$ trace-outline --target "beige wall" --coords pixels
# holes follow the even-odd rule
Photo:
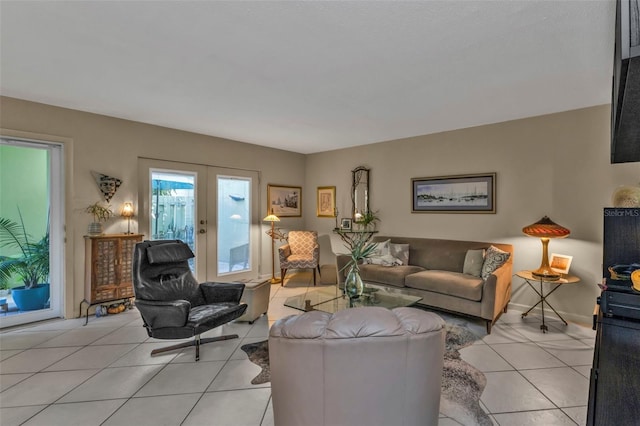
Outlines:
[[[260,207],[266,212],[266,186],[270,183],[304,186],[304,156],[300,154],[150,125],[0,96],[0,127],[6,135],[57,141],[64,140],[69,149],[68,156],[66,207],[67,241],[66,250],[69,261],[66,270],[65,297],[65,316],[78,316],[79,304],[84,297],[83,281],[84,267],[84,236],[92,217],[82,211],[85,206],[102,199],[90,171],[96,171],[122,179],[123,183],[110,203],[114,208],[126,201],[137,202],[138,174],[137,167],[138,157],[146,157],[260,171]],[[269,238],[261,231],[261,272],[264,276],[271,273],[271,247]],[[126,231],[125,222],[119,217],[107,223],[105,231],[110,234]],[[303,227],[303,218],[285,218],[281,224],[289,228]],[[263,231],[267,230],[267,225],[261,225]]]
[[[333,185],[337,186],[337,206],[341,217],[349,215],[351,170],[361,164],[371,168],[371,208],[379,211],[382,221],[379,227],[381,234],[503,242],[515,245],[514,270],[536,268],[540,261],[540,242],[521,233],[521,228],[547,215],[573,232],[568,239],[550,241],[550,251],[574,256],[571,272],[582,279],[581,283],[559,289],[549,300],[570,319],[588,322],[598,293],[596,282],[601,281],[602,239],[602,208],[610,205],[611,194],[618,185],[640,183],[640,163],[611,165],[609,161],[609,105],[435,134],[304,156],[289,152],[4,97],[0,97],[0,128],[9,129],[14,136],[39,134],[68,145],[67,217],[68,261],[65,299],[67,316],[78,315],[78,303],[84,298],[83,281],[84,264],[83,239],[90,217],[81,209],[100,198],[90,172],[94,170],[121,178],[124,182],[112,202],[115,207],[126,201],[137,200],[137,157],[147,157],[260,171],[260,204],[265,204],[267,183],[303,186],[303,218],[284,218],[280,225],[284,229],[317,229],[320,235],[322,264],[333,264],[333,251],[344,250],[331,231],[335,225],[334,218],[316,218],[316,187]],[[497,214],[411,214],[411,178],[486,172],[497,172]],[[515,277],[512,303],[523,306],[535,304],[534,294]],[[263,225],[261,231],[261,274],[271,274],[271,246]],[[111,221],[106,232],[122,232],[123,221]]]
[[[360,164],[371,168],[371,209],[379,210],[381,235],[413,236],[511,243],[514,247],[514,271],[538,268],[541,257],[540,241],[523,235],[520,229],[546,215],[572,231],[568,239],[551,241],[549,251],[574,256],[570,272],[582,278],[582,283],[561,288],[549,299],[557,310],[573,320],[589,321],[599,290],[595,283],[601,281],[603,207],[610,206],[611,193],[619,185],[640,183],[640,163],[609,164],[609,105],[596,107],[429,135],[310,155],[306,159],[306,179],[305,226],[319,230],[324,243],[322,252],[323,264],[332,256],[332,250],[342,250],[341,244],[330,231],[336,225],[332,219],[320,218],[309,214],[315,207],[314,191],[317,186],[335,185],[337,189],[337,206],[342,216],[349,216],[351,170]],[[497,172],[497,214],[411,214],[411,178],[487,172]],[[515,276],[512,303],[528,307],[536,301],[533,292]]]

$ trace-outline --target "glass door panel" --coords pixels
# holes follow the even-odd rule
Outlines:
[[[188,244],[192,251],[196,252],[194,232],[196,228],[195,215],[195,190],[196,174],[192,172],[176,172],[160,171],[152,169],[150,175],[151,196],[150,209],[150,228],[151,240],[167,240],[178,239]],[[195,273],[195,263],[193,258],[189,260],[191,268]]]
[[[208,255],[214,267],[210,263],[207,272],[207,281],[228,281],[257,278],[259,273],[259,233],[260,223],[258,198],[259,194],[258,173],[253,171],[212,167],[208,167],[209,194],[208,199],[209,225],[207,233]]]
[[[151,240],[168,239],[179,239],[188,244],[196,256],[190,262],[191,267],[199,281],[205,281],[207,272],[207,260],[206,225],[207,203],[199,201],[207,198],[207,167],[185,163],[140,158],[138,162],[139,167],[138,174],[139,188],[138,192],[139,232],[145,235],[145,239]]]
[[[218,216],[217,225],[218,233],[217,238],[218,250],[218,276],[234,272],[242,272],[251,270],[250,254],[251,198],[251,180],[246,178],[238,178],[226,176],[218,176],[217,181],[218,203],[217,202]]]
[[[258,277],[259,229],[258,176],[257,172],[159,160],[139,159],[139,231],[147,235],[147,239],[179,239],[189,244],[195,254],[194,273],[199,281],[226,281]]]
[[[54,143],[3,138],[0,142],[0,225],[0,307],[2,313],[0,328],[61,316],[62,308],[62,282],[64,257],[62,201],[63,197],[62,146]]]

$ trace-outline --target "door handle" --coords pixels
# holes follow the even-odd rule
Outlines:
[[[206,230],[204,229],[200,229],[199,232],[201,234],[205,234],[206,232]]]

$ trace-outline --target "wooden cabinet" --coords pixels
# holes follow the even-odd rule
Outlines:
[[[113,235],[85,236],[85,300],[90,305],[120,299],[134,297],[132,282],[132,273],[133,251],[136,243],[142,241],[143,234],[111,234]]]
[[[596,320],[596,327],[597,331],[593,365],[591,371],[587,417],[587,426],[614,425],[637,425],[640,418],[640,406],[637,401],[640,390],[640,327],[640,321],[626,318],[607,317],[598,309]]]

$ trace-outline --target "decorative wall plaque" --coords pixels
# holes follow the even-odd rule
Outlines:
[[[92,174],[106,202],[110,202],[110,201],[122,183],[122,180],[117,178],[106,175],[95,171],[91,171],[91,175]]]

